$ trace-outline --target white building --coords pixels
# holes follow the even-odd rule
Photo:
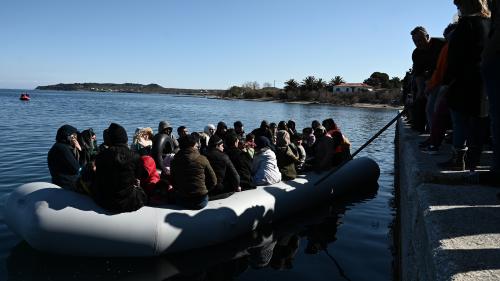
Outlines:
[[[369,85],[362,83],[343,83],[332,87],[334,88],[333,89],[333,93],[345,93],[349,92],[353,93],[360,92],[369,92],[373,91],[373,87]]]

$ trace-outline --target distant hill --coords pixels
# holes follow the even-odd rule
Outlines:
[[[185,94],[212,94],[220,92],[221,90],[188,89],[170,88],[165,88],[157,84],[151,84],[145,85],[133,83],[113,84],[115,83],[78,83],[66,84],[60,83],[55,85],[39,86],[36,87],[36,90],[45,90],[68,91],[80,91],[103,92],[116,92],[139,93],[155,93],[176,94],[180,93]]]

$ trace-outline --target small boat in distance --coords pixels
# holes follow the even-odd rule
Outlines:
[[[29,94],[25,92],[23,93],[22,93],[19,99],[23,101],[29,101],[31,99]]]

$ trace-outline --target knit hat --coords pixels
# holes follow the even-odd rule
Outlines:
[[[158,133],[162,133],[165,130],[169,128],[172,128],[168,122],[166,121],[161,121],[158,126]]]
[[[218,135],[214,135],[211,137],[210,138],[208,143],[209,147],[214,147],[224,142],[223,141],[220,137],[216,136]]]
[[[127,134],[125,129],[120,125],[116,123],[111,123],[109,127],[108,128],[108,133],[109,137],[110,145],[127,144],[128,140]]]
[[[267,137],[263,136],[259,136],[255,141],[256,147],[257,149],[261,149],[265,147],[267,147],[271,148],[271,144],[269,139]]]

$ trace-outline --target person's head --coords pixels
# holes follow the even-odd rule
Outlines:
[[[164,133],[169,135],[171,134],[173,129],[167,121],[161,121],[159,124],[158,129],[158,133]]]
[[[226,136],[225,143],[226,143],[228,147],[235,148],[233,147],[238,147],[239,141],[238,135],[237,135],[234,133],[230,133]]]
[[[259,150],[266,148],[271,148],[271,143],[269,139],[267,137],[263,136],[260,136],[255,139],[256,149]]]
[[[338,128],[336,124],[332,118],[328,118],[328,119],[323,120],[322,125],[325,129],[327,132],[335,130],[339,129]]]
[[[152,140],[153,136],[153,132],[152,128],[148,127],[146,127],[142,129],[140,133],[142,137],[143,138],[148,140]]]
[[[291,136],[291,140],[294,144],[298,145],[302,145],[303,139],[303,134],[299,133],[297,133]]]
[[[250,133],[251,134],[247,134],[245,138],[245,141],[248,142],[254,142],[255,140],[255,135]]]
[[[295,130],[296,126],[296,124],[294,120],[288,120],[287,125],[288,128],[292,130]]]
[[[260,126],[261,129],[267,129],[269,128],[269,124],[267,120],[262,120]]]
[[[193,133],[180,138],[179,137],[178,143],[179,141],[179,148],[182,150],[190,148],[197,148],[197,147],[199,144],[200,139],[198,134],[195,134]]]
[[[417,49],[426,49],[429,47],[430,41],[430,37],[427,31],[424,27],[420,26],[417,26],[411,31],[412,39]]]
[[[227,126],[225,122],[221,121],[217,124],[216,134],[222,135],[226,135],[225,134],[227,130]]]
[[[127,144],[128,140],[128,138],[126,130],[120,125],[116,123],[111,123],[109,127],[108,128],[108,132],[110,144],[111,146]]]
[[[89,129],[84,130],[79,134],[78,135],[78,140],[81,145],[83,143],[88,145],[92,143],[94,139],[95,134],[92,128],[87,128]]]
[[[214,135],[216,128],[213,124],[207,124],[209,125],[205,126],[204,131],[206,134],[210,136],[210,137]]]
[[[320,126],[315,129],[314,131],[314,135],[316,138],[317,139],[325,135],[326,131],[325,127],[324,127],[320,125]]]
[[[215,135],[209,139],[208,146],[210,148],[214,148],[218,150],[223,151],[224,147],[224,143],[222,139],[219,136]]]
[[[311,129],[312,127],[313,131],[318,127],[322,125],[321,124],[318,120],[313,120],[311,124]]]
[[[461,16],[467,16],[476,14],[481,16],[482,17],[488,18],[492,15],[488,7],[488,0],[453,0],[454,4],[456,5],[460,12]]]
[[[243,129],[244,127],[242,122],[238,120],[239,121],[234,122],[234,129],[238,134],[243,132]]]
[[[305,127],[307,128],[303,128],[302,133],[303,135],[307,136],[313,134],[313,129],[310,127]]]
[[[290,143],[290,134],[285,130],[278,130],[276,138],[276,145],[280,147],[284,147],[289,145]]]
[[[271,124],[270,122],[269,128],[271,131],[271,132],[275,133],[278,129],[278,127],[276,123],[272,122]]]
[[[177,131],[179,138],[185,136],[189,135],[188,134],[188,130],[185,126],[181,126],[177,128]]]
[[[77,138],[78,130],[74,127],[70,125],[65,124],[58,129],[56,135],[56,142],[68,144],[70,144],[74,141],[72,140]]]
[[[278,124],[277,128],[279,129],[277,130],[288,130],[287,123],[284,121],[280,121]]]
[[[457,23],[451,23],[444,29],[443,34],[444,37],[448,42],[450,38],[457,25]]]

